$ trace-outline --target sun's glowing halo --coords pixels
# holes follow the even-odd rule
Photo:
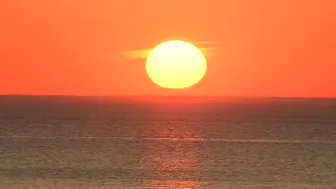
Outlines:
[[[187,88],[192,86],[199,82],[204,76],[206,72],[207,67],[205,58],[201,51],[195,46],[187,42],[175,40],[162,43],[155,47],[151,52],[147,58],[146,65],[146,70],[148,75],[153,82],[159,86],[164,88],[179,89]]]

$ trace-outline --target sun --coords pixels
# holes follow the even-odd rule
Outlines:
[[[203,78],[206,73],[207,67],[206,60],[202,52],[194,45],[190,43],[183,41],[174,40],[162,43],[155,47],[149,55],[146,62],[146,70],[148,75],[153,82],[159,86],[164,88],[175,89],[179,89],[188,88],[196,84]]]

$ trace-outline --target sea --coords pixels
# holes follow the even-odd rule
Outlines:
[[[124,189],[262,189],[336,189],[336,99],[280,98],[161,97],[87,97],[65,96],[0,96],[0,189],[7,189]]]

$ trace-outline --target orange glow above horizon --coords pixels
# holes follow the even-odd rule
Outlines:
[[[244,1],[204,0],[197,1],[191,0],[180,1],[174,0],[164,2],[153,0],[133,1],[129,0],[119,1],[110,1],[106,0],[96,1],[63,0],[57,1],[16,1],[0,1],[0,94],[85,95],[166,95],[177,94],[173,91],[155,86],[148,77],[145,68],[145,60],[120,56],[125,51],[148,49],[161,42],[175,39],[189,41],[195,44],[205,42],[200,48],[215,48],[216,52],[207,59],[207,75],[196,85],[183,91],[177,95],[204,96],[257,96],[336,97],[336,51],[336,1],[330,0],[313,1],[297,0],[270,1],[266,0]]]

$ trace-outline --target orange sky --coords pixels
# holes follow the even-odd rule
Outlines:
[[[336,97],[336,1],[331,0],[180,0],[159,1],[155,0],[101,0],[97,1],[75,0],[56,0],[52,1],[40,0],[6,0],[0,2],[0,94],[51,94],[74,95],[134,95],[179,94],[156,86],[149,80],[145,70],[145,60],[124,57],[120,55],[122,51],[151,48],[159,43],[169,39],[187,40],[193,42],[207,41],[216,44],[214,56],[208,57],[208,73],[198,85],[179,93],[188,95],[237,96],[275,96]]]

